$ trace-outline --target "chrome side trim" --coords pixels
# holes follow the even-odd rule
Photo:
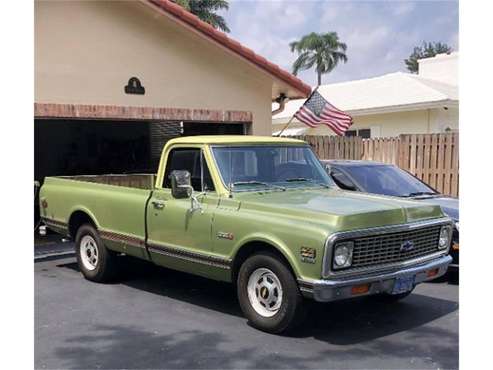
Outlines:
[[[144,239],[139,237],[118,233],[107,230],[100,230],[99,233],[102,239],[104,240],[121,243],[140,248],[145,248],[145,243]]]
[[[437,253],[402,262],[379,265],[339,271],[332,271],[331,264],[332,248],[337,241],[362,237],[367,236],[374,236],[388,234],[398,232],[403,232],[438,225],[445,225],[449,224],[453,226],[452,220],[447,217],[404,224],[379,227],[348,231],[331,234],[327,239],[325,243],[325,250],[323,258],[322,271],[322,277],[325,278],[344,276],[359,275],[369,272],[374,272],[388,270],[393,268],[406,267],[415,264],[417,264],[448,254],[450,246],[442,250],[437,249]]]
[[[231,268],[232,260],[200,253],[187,251],[182,249],[173,248],[159,244],[152,243],[148,243],[149,252],[151,252],[178,259],[184,260],[189,262],[198,263],[223,269],[230,270]]]
[[[45,223],[47,225],[45,226],[61,229],[65,231],[68,231],[68,224],[64,222],[53,219],[48,218],[44,217],[41,217],[41,221]]]

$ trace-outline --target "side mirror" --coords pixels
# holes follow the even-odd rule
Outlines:
[[[171,188],[172,196],[177,199],[191,198],[193,191],[191,184],[191,176],[189,172],[185,170],[175,170],[170,173],[171,184]]]
[[[357,190],[355,185],[342,173],[331,171],[330,175],[334,181],[338,186],[344,190],[356,191]]]

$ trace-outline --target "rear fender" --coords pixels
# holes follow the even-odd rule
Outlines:
[[[76,212],[81,212],[86,214],[92,221],[96,229],[100,229],[100,226],[94,214],[87,208],[83,206],[78,205],[78,206],[73,207],[70,212],[70,215],[67,221],[68,225],[70,226],[70,222],[73,216]],[[76,235],[72,235],[71,236],[74,240],[75,236]]]

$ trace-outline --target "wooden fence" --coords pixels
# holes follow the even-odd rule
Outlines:
[[[366,139],[359,137],[311,136],[295,136],[310,144],[321,159],[353,159],[370,160],[394,164],[416,176],[440,192],[457,197],[459,193],[459,133],[450,134],[423,134],[401,135],[399,137]]]

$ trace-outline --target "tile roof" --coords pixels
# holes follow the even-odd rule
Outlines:
[[[311,90],[310,86],[292,74],[282,69],[277,65],[269,61],[243,45],[237,41],[229,37],[223,32],[217,30],[207,23],[201,20],[196,16],[183,8],[179,5],[169,0],[147,0],[152,4],[181,21],[192,27],[205,36],[217,42],[228,49],[251,62],[271,75],[281,80],[293,88],[297,90],[306,96],[310,94]]]
[[[396,72],[372,78],[322,85],[318,89],[319,93],[338,108],[354,116],[361,114],[380,113],[387,111],[404,111],[421,107],[458,102],[458,87],[438,81],[424,78],[410,73]],[[273,116],[273,120],[283,120],[291,117],[305,101],[305,98],[288,101],[284,111]],[[273,103],[273,107],[278,105]]]

